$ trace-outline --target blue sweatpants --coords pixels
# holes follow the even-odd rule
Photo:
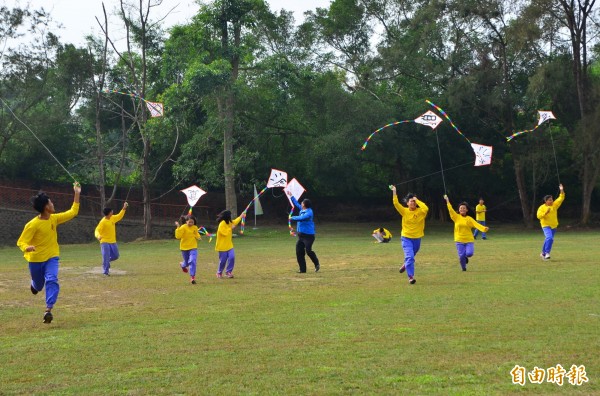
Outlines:
[[[189,273],[191,277],[195,277],[196,273],[197,261],[197,249],[191,249],[189,250],[183,250],[181,251],[183,259],[182,268],[184,268],[189,267]]]
[[[401,241],[404,254],[404,264],[408,278],[414,277],[414,271],[415,257],[419,250],[421,242],[421,238],[413,238],[401,237]]]
[[[54,305],[56,303],[60,288],[58,281],[59,257],[54,257],[44,262],[29,262],[29,268],[32,280],[31,284],[35,290],[40,291],[46,286],[46,305],[50,310]]]
[[[109,274],[110,266],[110,262],[119,259],[119,254],[118,247],[116,243],[102,243],[100,244],[102,256],[103,273],[106,275]]]
[[[545,254],[550,254],[553,245],[554,237],[556,232],[556,228],[552,229],[552,228],[548,226],[546,227],[542,227],[542,230],[544,234],[545,238],[545,240],[542,249],[542,253]]]
[[[456,246],[460,264],[462,269],[466,269],[467,259],[468,257],[472,257],[474,253],[474,244],[475,243],[471,242],[466,243],[456,242]]]
[[[473,234],[476,239],[477,236],[480,232],[478,229],[475,229]],[[486,226],[486,222],[484,219],[483,221],[477,220],[478,223],[484,226]],[[486,239],[486,234],[485,232],[481,232],[483,239]]]
[[[235,262],[235,255],[233,247],[232,249],[231,249],[227,251],[219,251],[219,264],[218,273],[221,274],[225,268],[226,263],[227,267],[226,272],[232,272],[234,268]]]

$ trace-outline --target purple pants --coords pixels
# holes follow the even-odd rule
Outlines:
[[[414,277],[414,271],[415,257],[419,250],[420,250],[421,238],[413,238],[401,237],[402,248],[403,248],[405,258],[404,259],[404,264],[406,271],[408,278]]]
[[[556,232],[556,228],[552,229],[551,227],[542,227],[542,230],[544,234],[545,238],[545,240],[542,249],[542,253],[545,254],[550,254],[553,245],[554,237],[554,236]]]
[[[116,243],[100,243],[102,258],[103,272],[105,275],[109,273],[110,267],[110,262],[119,259],[119,254],[118,247]]]
[[[235,255],[233,247],[232,249],[231,249],[227,251],[219,251],[219,267],[217,273],[222,274],[226,264],[227,264],[227,267],[226,272],[232,272],[234,268],[235,262]]]
[[[456,246],[460,264],[462,269],[466,269],[467,262],[467,258],[473,256],[474,252],[474,244],[475,243],[471,242],[466,243],[456,242]]]
[[[52,309],[55,303],[56,303],[60,288],[58,281],[59,257],[54,257],[44,262],[29,262],[29,268],[32,280],[31,284],[35,290],[40,291],[46,286],[46,307]]]
[[[197,249],[191,249],[189,250],[183,250],[181,251],[183,259],[182,268],[184,268],[189,267],[189,273],[191,277],[195,277],[196,273],[197,261]]]

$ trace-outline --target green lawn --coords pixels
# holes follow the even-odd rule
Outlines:
[[[374,244],[369,232],[378,225],[339,224],[319,226],[314,248],[321,261],[321,272],[314,273],[309,260],[307,274],[296,274],[294,241],[285,226],[247,230],[245,236],[234,239],[237,259],[234,279],[215,279],[217,256],[213,243],[200,242],[198,284],[193,286],[177,266],[180,258],[177,240],[120,243],[121,258],[113,264],[113,277],[101,276],[99,245],[62,245],[60,279],[61,289],[52,324],[43,325],[44,292],[34,296],[30,293],[28,268],[17,247],[0,249],[0,394],[209,394],[214,395],[263,394],[392,394],[413,395],[600,394],[600,248],[598,232],[567,231],[559,227],[551,261],[545,262],[538,257],[543,238],[541,230],[521,230],[511,227],[492,228],[487,241],[478,240],[467,273],[460,270],[452,236],[452,224],[428,225],[416,262],[416,285],[409,285],[405,274],[397,273],[402,260],[398,223],[384,225],[395,234],[391,244]],[[531,371],[536,367],[546,369],[561,365],[569,372],[572,365],[585,366],[588,382],[581,385],[542,383],[513,384],[510,372],[517,365]]]

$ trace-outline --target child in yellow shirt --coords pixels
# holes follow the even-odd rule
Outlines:
[[[189,270],[191,284],[197,284],[195,279],[197,264],[197,249],[198,245],[197,241],[201,239],[198,228],[196,224],[196,218],[192,215],[185,216],[185,224],[179,224],[179,222],[175,222],[176,227],[175,234],[175,238],[180,240],[180,249],[182,254],[183,260],[180,264],[181,270],[187,274]]]
[[[463,271],[467,271],[467,265],[469,258],[473,256],[474,252],[474,237],[472,231],[473,227],[483,232],[487,232],[489,228],[480,224],[471,217],[467,215],[468,207],[464,201],[459,206],[459,214],[454,210],[450,204],[448,196],[444,194],[444,199],[446,200],[449,213],[451,218],[455,224],[454,229],[454,239],[456,246],[460,264]]]
[[[95,236],[100,243],[103,269],[103,274],[108,277],[111,265],[110,263],[118,259],[120,255],[116,241],[116,223],[120,221],[124,216],[128,206],[128,202],[125,202],[120,212],[116,215],[113,214],[113,210],[110,208],[104,208],[103,211],[104,216],[99,223],[95,230]]]
[[[245,213],[233,220],[231,217],[231,211],[226,210],[219,213],[217,218],[218,228],[217,232],[215,249],[219,255],[219,266],[216,274],[217,278],[222,278],[222,274],[227,263],[226,276],[228,278],[233,278],[233,271],[235,263],[235,252],[234,252],[232,239],[233,235],[233,230],[241,221]]]

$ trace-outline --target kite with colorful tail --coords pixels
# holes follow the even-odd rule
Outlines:
[[[546,121],[552,119],[556,119],[552,112],[553,111],[538,111],[539,115],[538,123],[533,129],[515,132],[511,136],[507,137],[506,138],[507,142],[509,142],[515,138],[515,137],[528,133],[534,132],[539,127]]]
[[[292,201],[291,197],[293,196],[297,201],[306,190],[294,177],[288,184],[284,189],[288,197],[291,207],[291,209],[288,215],[288,225],[289,231],[291,236],[297,236],[293,228],[291,223],[291,219],[295,206]]]
[[[404,123],[408,123],[412,122],[417,123],[428,126],[435,129],[443,120],[434,113],[430,111],[426,112],[417,118],[413,120],[406,120],[394,122],[386,125],[378,129],[371,133],[362,146],[361,149],[363,151],[365,150],[369,142],[375,134],[386,128]]]

